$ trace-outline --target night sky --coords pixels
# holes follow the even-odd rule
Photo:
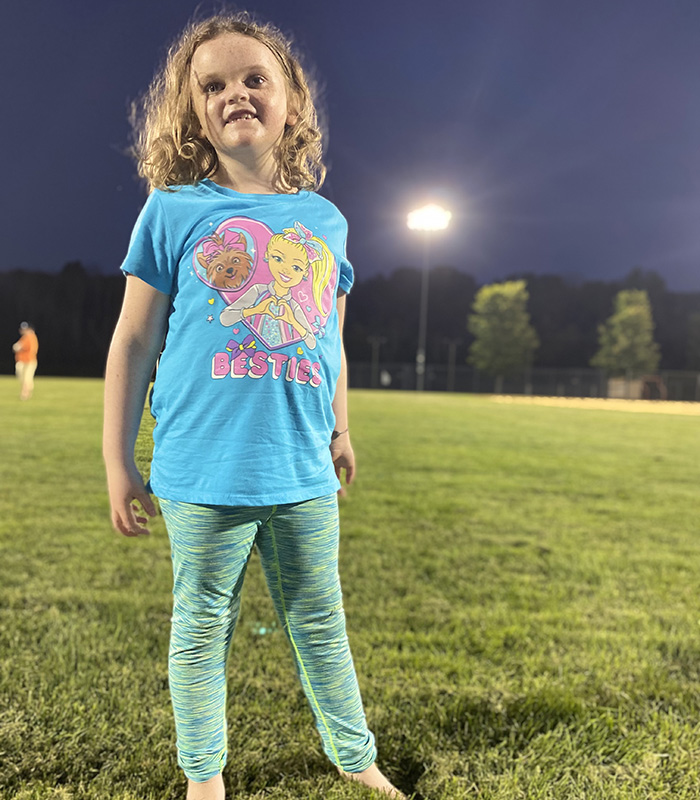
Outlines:
[[[328,177],[322,192],[337,204],[350,223],[348,254],[359,278],[421,263],[420,235],[406,230],[406,212],[430,200],[453,210],[452,226],[434,242],[433,261],[472,273],[481,284],[526,271],[561,274],[577,280],[618,278],[637,266],[658,271],[675,290],[700,290],[700,2],[696,0],[407,0],[261,0],[249,9],[291,33],[323,85],[322,104],[329,122],[327,149]],[[5,4],[1,36],[3,190],[0,269],[57,270],[73,259],[102,272],[117,271],[145,193],[125,152],[129,142],[127,104],[145,89],[168,44],[192,14],[196,4],[182,0],[37,0]]]

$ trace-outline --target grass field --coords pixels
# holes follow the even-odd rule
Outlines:
[[[358,480],[342,505],[341,568],[350,636],[370,724],[377,736],[381,766],[406,791],[428,800],[629,800],[700,799],[700,540],[697,534],[700,477],[698,419],[693,416],[496,402],[485,396],[356,392],[351,395],[353,435],[360,466]],[[159,519],[149,539],[127,540],[110,531],[100,452],[101,381],[39,378],[34,400],[20,404],[15,380],[1,378],[0,391],[0,796],[4,800],[166,800],[184,797],[184,782],[176,766],[166,664],[170,603],[170,562],[166,535]],[[229,679],[230,754],[226,777],[230,798],[338,800],[373,796],[355,785],[342,783],[325,759],[295,674],[283,633],[275,627],[259,564],[254,562],[248,575]]]

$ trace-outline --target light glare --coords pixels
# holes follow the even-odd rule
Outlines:
[[[430,204],[408,213],[407,222],[408,228],[412,230],[434,231],[446,229],[452,216],[450,212],[435,204]]]

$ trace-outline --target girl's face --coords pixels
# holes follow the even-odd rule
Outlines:
[[[200,124],[202,133],[209,141],[222,161],[228,159],[248,162],[273,153],[283,134],[286,125],[295,123],[297,116],[290,108],[287,85],[281,66],[272,52],[261,42],[249,36],[235,33],[226,33],[203,43],[193,53],[190,75],[190,83],[194,108]]]
[[[291,288],[299,284],[308,273],[309,263],[303,249],[293,242],[281,238],[268,244],[265,260],[267,261],[271,273],[278,284],[287,288]]]

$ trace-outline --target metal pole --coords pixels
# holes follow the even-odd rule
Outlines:
[[[425,382],[426,358],[427,313],[428,305],[428,289],[430,250],[430,231],[424,231],[424,252],[423,267],[421,281],[420,308],[418,338],[418,347],[416,357],[416,388],[419,392],[424,390]]]
[[[448,362],[447,385],[447,392],[454,392],[455,388],[456,356],[456,349],[460,340],[456,339],[448,340]]]
[[[377,337],[370,337],[372,349],[371,378],[371,388],[377,388],[379,381],[378,377],[379,353],[379,342]]]

